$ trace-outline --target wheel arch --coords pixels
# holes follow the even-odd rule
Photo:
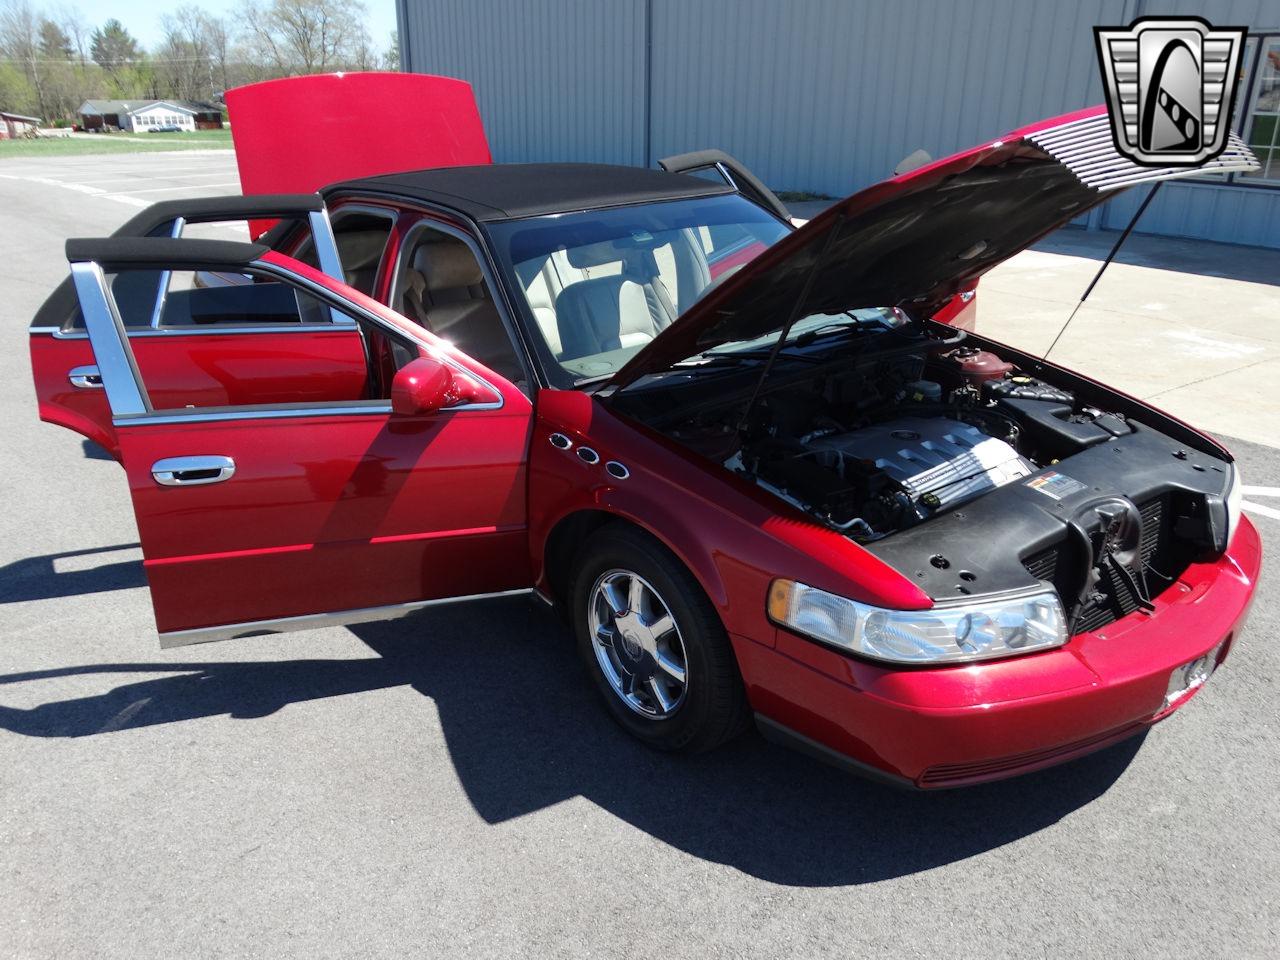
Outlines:
[[[652,525],[635,516],[598,508],[583,508],[564,514],[550,529],[543,543],[541,579],[553,599],[562,607],[566,604],[573,561],[582,543],[600,529],[614,524],[635,530],[652,539],[671,553],[692,575],[713,605],[721,611],[727,598],[720,572],[708,551],[696,549],[696,544],[686,545],[686,549],[662,534]]]

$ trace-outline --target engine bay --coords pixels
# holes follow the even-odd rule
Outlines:
[[[870,542],[916,525],[1097,444],[1132,433],[1125,416],[1080,402],[1072,393],[1023,372],[991,351],[963,344],[963,337],[919,342],[918,349],[862,358],[846,370],[792,382],[760,398],[740,431],[722,415],[733,411],[706,408],[669,430],[671,435],[861,543]]]
[[[1192,562],[1224,550],[1230,461],[1210,441],[1134,401],[1027,356],[944,326],[907,321],[878,327],[841,321],[844,330],[775,353],[776,370],[761,366],[767,350],[753,349],[672,373],[619,396],[620,408],[700,455],[858,543],[916,581],[933,599],[1031,589],[1049,582],[1059,594],[1074,630],[1093,629],[1145,607]]]

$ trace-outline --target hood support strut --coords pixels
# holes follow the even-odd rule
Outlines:
[[[1164,181],[1158,180],[1153,185],[1133,216],[1112,247],[1099,269],[1086,288],[1067,320],[1060,329],[1043,355],[1043,359],[1047,359],[1074,319],[1077,312],[1081,308],[1124,243],[1153,199]]]
[[[834,225],[828,233],[824,243],[806,277],[805,281],[784,325],[763,366],[759,377],[738,421],[735,432],[740,435],[745,429],[750,414],[785,342],[794,323],[799,319],[815,281],[835,245],[845,225],[846,216],[843,211],[837,215]]]

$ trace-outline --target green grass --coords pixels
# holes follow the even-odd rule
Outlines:
[[[0,159],[8,157],[33,157],[175,151],[198,149],[230,149],[232,145],[230,129],[168,134],[102,134],[89,137],[54,138],[7,140],[0,141]]]

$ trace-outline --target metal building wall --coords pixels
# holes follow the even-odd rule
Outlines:
[[[843,195],[884,178],[901,158],[921,147],[938,157],[1037,119],[1103,100],[1092,36],[1094,24],[1126,24],[1139,15],[1187,12],[1154,0],[724,0],[397,0],[405,68],[460,77],[473,83],[496,160],[583,160],[646,165],[665,155],[716,146],[736,155],[775,188]],[[1168,184],[1144,216],[1141,230],[1280,247],[1280,191],[1200,184]],[[1198,0],[1196,12],[1216,23],[1280,28],[1280,0]],[[1094,216],[1093,226],[1122,227],[1141,197],[1122,197]]]
[[[645,0],[396,0],[404,69],[465,79],[473,85],[494,158],[501,161],[564,160],[634,164],[644,163]],[[406,117],[412,117],[412,105],[406,105]]]
[[[738,156],[771,186],[842,195],[886,177],[898,161],[920,147],[939,157],[1027,122],[1099,101],[1102,93],[1093,47],[1091,24],[1117,19],[1124,0],[956,0],[946,3],[927,0],[795,0],[783,4],[772,0],[655,0],[653,7],[653,142],[657,155],[716,145]]]

